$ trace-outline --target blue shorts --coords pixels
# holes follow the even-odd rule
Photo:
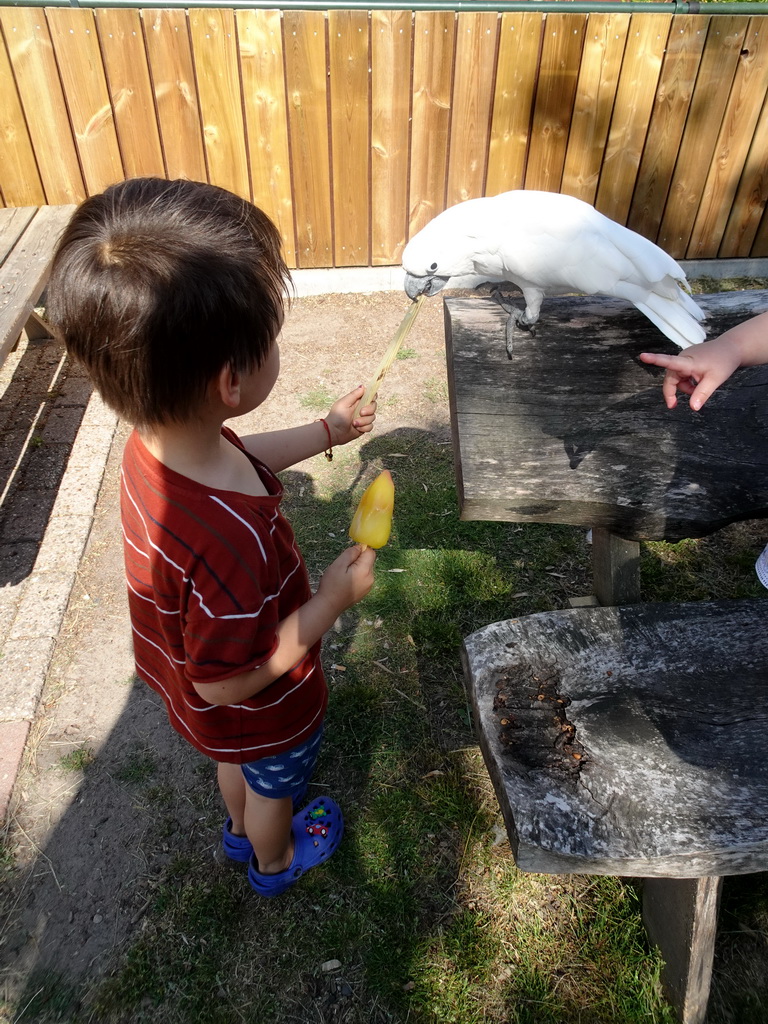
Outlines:
[[[321,726],[311,737],[294,748],[280,754],[266,757],[240,765],[248,787],[261,796],[278,799],[288,796],[292,797],[303,792],[313,774],[323,734],[323,727]]]

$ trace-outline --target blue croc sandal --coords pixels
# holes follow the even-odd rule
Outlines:
[[[344,832],[344,820],[340,809],[334,801],[326,797],[319,797],[312,801],[300,812],[294,816],[292,825],[295,847],[292,862],[286,870],[272,875],[265,875],[259,872],[255,857],[251,858],[248,869],[248,878],[252,888],[262,896],[270,898],[278,895],[290,887],[308,870],[325,862],[337,849]]]
[[[238,836],[231,832],[232,818],[228,817],[223,827],[221,844],[214,850],[214,858],[218,864],[229,865],[247,864],[253,853],[252,845],[246,836]],[[293,808],[295,813],[306,795],[307,786],[305,785],[293,798]]]
[[[223,859],[216,857],[218,861],[225,863],[229,861],[240,864],[244,864],[248,862],[253,852],[253,847],[247,836],[239,836],[231,833],[232,818],[228,817],[223,828],[220,849],[224,855]]]

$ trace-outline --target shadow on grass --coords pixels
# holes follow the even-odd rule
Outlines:
[[[362,488],[379,468],[391,468],[397,488],[393,541],[378,555],[376,587],[326,637],[323,654],[331,692],[325,742],[312,788],[338,798],[348,825],[338,854],[277,901],[259,901],[240,872],[216,869],[211,859],[224,815],[215,792],[214,767],[173,733],[157,696],[137,680],[127,690],[122,716],[82,775],[61,777],[73,782],[71,803],[51,832],[46,848],[30,854],[7,882],[8,927],[1,953],[13,1021],[119,1024],[338,1022],[361,1024],[504,1021],[508,1024],[623,1024],[670,1019],[655,990],[657,966],[645,947],[632,894],[613,879],[565,879],[519,875],[504,844],[494,844],[500,819],[471,730],[459,663],[459,643],[468,632],[497,619],[562,606],[569,595],[588,592],[588,551],[582,531],[568,527],[459,522],[450,447],[428,431],[402,430],[367,441],[360,448],[360,464],[335,465],[327,491],[305,473],[285,473],[286,507],[314,582],[346,543],[346,528]]]

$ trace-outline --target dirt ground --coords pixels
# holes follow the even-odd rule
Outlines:
[[[108,967],[112,953],[141,928],[153,877],[158,878],[171,855],[186,851],[195,856],[219,839],[200,823],[205,807],[199,802],[216,800],[212,766],[172,732],[156,694],[134,680],[118,511],[118,479],[121,450],[129,430],[120,427],[109,459],[88,547],[74,588],[7,823],[7,848],[22,868],[0,945],[3,994],[10,1001],[34,995],[35,979],[56,978],[59,985],[73,985],[85,975],[95,977]],[[274,391],[262,408],[235,427],[241,431],[266,430],[319,417],[324,395],[329,401],[369,380],[410,303],[401,292],[366,295],[325,296],[295,300],[281,340],[282,373]],[[395,362],[382,388],[377,430],[382,435],[405,425],[448,434],[448,417],[441,301],[425,302],[405,346],[408,357]],[[157,807],[173,806],[175,834],[157,839]],[[151,776],[159,781],[152,806],[143,805],[131,784]],[[324,471],[323,457],[301,465],[308,474]],[[151,859],[144,838],[153,834]],[[200,774],[210,778],[211,785],[200,785]]]

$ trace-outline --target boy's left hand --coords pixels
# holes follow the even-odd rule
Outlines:
[[[364,394],[365,386],[360,384],[356,389],[338,400],[333,404],[326,417],[326,421],[329,427],[334,445],[345,444],[365,433],[370,432],[376,417],[376,401],[372,402],[360,410],[358,415],[354,416],[356,405]]]

